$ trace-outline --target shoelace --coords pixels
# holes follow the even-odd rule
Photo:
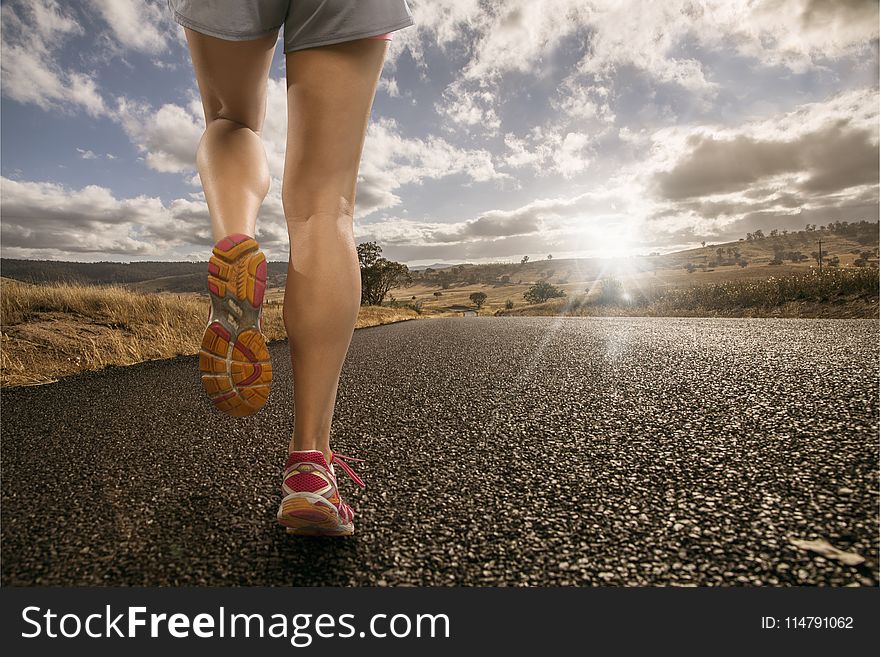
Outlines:
[[[358,476],[346,461],[346,460],[359,462],[363,462],[366,460],[357,458],[341,455],[331,451],[330,466],[337,462],[343,471],[358,485],[362,488],[365,488],[365,484],[362,479]]]

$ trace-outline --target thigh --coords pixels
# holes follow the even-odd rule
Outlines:
[[[207,123],[218,118],[224,118],[245,125],[258,133],[262,128],[266,109],[267,80],[278,36],[277,32],[254,40],[238,41],[226,40],[210,36],[185,28],[188,43]]]
[[[373,39],[360,39],[337,44],[294,51],[286,54],[288,101],[288,133],[285,158],[284,187],[285,212],[289,220],[321,212],[334,212],[341,209],[353,215],[357,174],[366,130],[376,88],[384,61],[387,47],[386,41]]]

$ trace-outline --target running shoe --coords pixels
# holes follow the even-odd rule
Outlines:
[[[240,417],[252,415],[262,408],[268,398],[272,375],[270,358],[262,331],[262,308],[266,286],[266,259],[254,238],[243,234],[233,234],[222,239],[214,246],[208,267],[208,288],[211,300],[210,314],[201,346],[199,364],[203,386],[217,409],[229,415]]]
[[[329,466],[320,450],[290,452],[285,470],[282,487],[283,498],[277,516],[279,522],[287,528],[288,533],[309,536],[341,536],[354,534],[354,511],[340,499],[334,465],[338,466],[362,488],[366,485],[345,461],[363,461],[331,453]]]

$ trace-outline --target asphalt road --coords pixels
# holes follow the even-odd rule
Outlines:
[[[2,396],[2,582],[6,585],[400,585],[875,584],[878,552],[878,324],[870,320],[664,319],[626,318],[460,318],[411,322],[357,331],[342,379],[334,446],[344,454],[368,459],[357,469],[369,486],[362,492],[340,474],[343,493],[356,509],[356,535],[348,539],[292,538],[274,523],[286,446],[292,425],[290,369],[286,342],[271,345],[276,377],[268,405],[253,419],[230,419],[215,412],[201,390],[195,356],[79,375],[48,386],[6,390]],[[789,540],[822,538],[869,561],[855,568],[795,547]]]

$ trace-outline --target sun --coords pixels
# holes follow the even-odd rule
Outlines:
[[[625,258],[632,255],[635,251],[635,246],[631,240],[631,231],[629,227],[618,223],[609,223],[604,225],[600,222],[592,222],[591,226],[580,231],[578,245],[584,257],[608,259],[614,259]]]

